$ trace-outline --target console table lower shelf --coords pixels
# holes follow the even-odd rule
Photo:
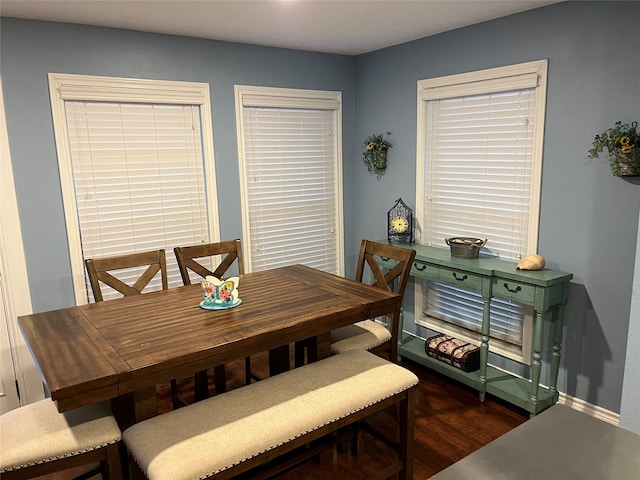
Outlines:
[[[525,410],[534,415],[555,404],[558,398],[558,394],[542,386],[538,386],[538,396],[535,404],[530,398],[532,385],[530,380],[518,377],[487,364],[486,383],[481,382],[479,378],[479,371],[465,372],[434,358],[428,356],[424,349],[424,340],[416,337],[409,337],[401,342],[398,349],[399,355],[423,365],[479,391],[480,400],[483,401],[485,392],[502,399]]]

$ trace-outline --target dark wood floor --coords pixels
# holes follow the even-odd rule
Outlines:
[[[424,480],[517,426],[528,419],[528,413],[488,395],[484,403],[479,402],[477,392],[415,363],[407,361],[402,364],[416,373],[420,380],[417,397],[416,412],[414,479]],[[279,476],[281,480],[349,479],[366,480],[381,467],[391,463],[393,452],[381,442],[365,434],[365,454],[356,458],[347,452],[333,452],[333,462],[326,465],[319,465],[312,461],[299,466],[295,469]],[[244,362],[235,362],[227,366],[227,384],[229,389],[242,386],[244,379]],[[164,412],[171,408],[169,384],[158,386],[159,409]],[[392,412],[383,412],[374,419],[377,428],[388,429],[395,425],[395,417]],[[253,359],[254,371],[260,375],[266,374],[266,354]],[[185,399],[191,394],[192,384],[188,378],[178,384],[182,395]],[[42,477],[42,480],[67,480],[74,477],[66,473]]]

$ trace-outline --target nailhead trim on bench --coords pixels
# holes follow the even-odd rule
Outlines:
[[[132,456],[150,480],[206,479],[321,428],[385,400],[410,388],[418,383],[417,377],[411,372],[366,351],[354,350],[328,358],[150,419],[137,424],[124,431],[123,439]]]

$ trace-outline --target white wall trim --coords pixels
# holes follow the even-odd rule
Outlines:
[[[564,393],[560,392],[558,402],[560,404],[568,406],[575,410],[616,426],[619,426],[620,415],[613,412],[589,403],[585,401],[568,395]]]
[[[220,235],[215,168],[209,85],[205,83],[153,80],[50,73],[49,78],[50,97],[65,216],[76,304],[87,304],[87,299],[79,224],[76,212],[76,202],[65,112],[65,101],[85,101],[131,103],[163,103],[196,105],[200,106],[204,165],[209,217],[209,233],[211,242],[220,242]]]
[[[42,381],[22,335],[18,328],[17,317],[32,314],[32,306],[16,196],[3,99],[2,84],[0,80],[0,262],[3,290],[0,294],[4,297],[3,303],[7,313],[8,320],[7,325],[11,354],[13,358],[16,378],[21,394],[20,403],[24,405],[44,398],[44,391]]]

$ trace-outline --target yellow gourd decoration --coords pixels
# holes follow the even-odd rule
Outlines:
[[[542,270],[545,266],[546,263],[544,258],[539,255],[531,255],[522,259],[517,265],[517,269],[522,270]]]

